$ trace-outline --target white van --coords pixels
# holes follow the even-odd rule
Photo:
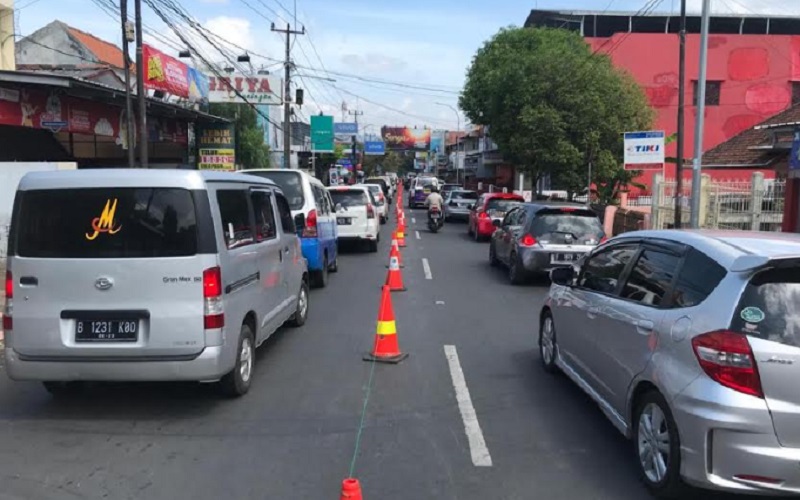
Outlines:
[[[303,215],[306,224],[301,229],[303,255],[307,260],[313,286],[318,287],[327,287],[329,272],[338,272],[338,255],[337,244],[338,232],[334,207],[323,183],[316,178],[302,171],[290,169],[252,169],[239,172],[269,179],[280,187],[288,200],[293,216]]]
[[[380,232],[379,215],[368,187],[364,185],[345,186],[329,187],[328,189],[335,204],[340,237],[344,241],[351,241],[366,242],[370,252],[377,252],[380,239]]]
[[[28,173],[20,182],[14,203],[9,241],[5,325],[5,370],[13,380],[39,380],[54,394],[72,391],[78,381],[219,381],[226,394],[237,396],[248,392],[252,379],[256,348],[287,321],[300,327],[308,315],[308,274],[288,202],[276,185],[265,179],[240,174],[178,170],[99,170]]]

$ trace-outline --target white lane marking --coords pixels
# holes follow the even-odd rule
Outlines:
[[[419,231],[415,231],[415,235],[417,240],[421,239],[421,237]]]
[[[445,301],[438,300],[434,303],[437,305],[445,305]]]
[[[416,223],[416,219],[412,217],[412,223]]]
[[[467,436],[473,464],[478,467],[492,467],[492,460],[483,435],[469,392],[459,360],[455,345],[445,345],[444,349],[456,394],[457,401]]]
[[[422,260],[425,277],[426,279],[431,280],[433,279],[430,266],[427,258],[423,258]]]

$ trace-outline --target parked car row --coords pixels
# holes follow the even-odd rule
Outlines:
[[[6,301],[3,315],[5,370],[12,379],[41,381],[52,394],[71,393],[85,381],[157,381],[176,380],[217,382],[227,395],[242,396],[251,386],[256,348],[286,323],[302,327],[309,313],[309,287],[326,287],[330,273],[339,270],[339,242],[351,240],[365,243],[375,253],[380,237],[380,217],[387,215],[384,196],[369,184],[326,188],[318,179],[297,170],[256,170],[228,173],[175,170],[122,170],[104,169],[29,173],[20,182],[13,208],[5,284]]]

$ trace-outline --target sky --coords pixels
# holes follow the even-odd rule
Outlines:
[[[463,114],[454,110],[471,60],[477,49],[502,27],[521,26],[532,9],[639,11],[649,0],[453,0],[388,2],[384,0],[297,0],[295,9],[295,0],[172,0],[185,8],[196,21],[219,37],[230,55],[248,51],[254,69],[265,69],[282,74],[286,36],[270,31],[271,22],[284,27],[288,23],[307,31],[293,41],[292,59],[298,68],[292,82],[305,90],[305,104],[299,112],[301,119],[317,113],[333,114],[340,122],[343,101],[349,109],[364,112],[358,117],[364,131],[377,133],[382,125],[414,126],[453,130],[465,126]],[[117,0],[16,0],[16,31],[23,37],[56,19],[118,45],[121,35],[116,19],[97,4]],[[722,13],[800,15],[800,0],[712,0],[713,10]],[[148,7],[144,5],[145,41],[174,56],[182,44]],[[210,59],[222,63],[226,57],[198,36],[191,40]],[[677,12],[680,0],[660,0],[656,12]],[[690,11],[699,12],[701,0],[689,0]]]

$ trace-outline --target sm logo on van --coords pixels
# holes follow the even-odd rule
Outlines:
[[[121,230],[121,225],[116,225],[114,219],[118,200],[114,199],[112,205],[112,200],[108,199],[100,216],[93,219],[91,224],[93,233],[86,233],[85,236],[87,240],[91,241],[97,238],[100,233],[107,233],[111,235],[115,234]]]

